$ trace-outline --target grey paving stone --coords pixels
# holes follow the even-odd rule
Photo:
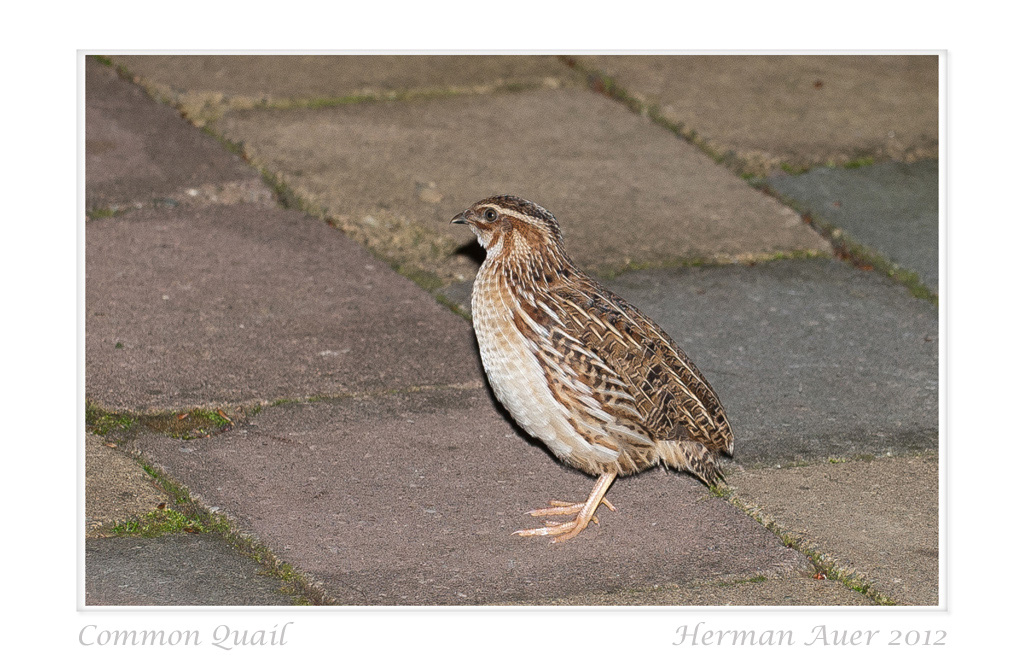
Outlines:
[[[253,205],[234,205],[165,210],[147,209],[86,224],[86,396],[107,409],[166,410],[466,382],[481,382],[470,327],[409,281],[399,276],[340,232],[299,213]]]
[[[342,604],[470,604],[522,602],[672,583],[677,585],[809,572],[809,563],[745,514],[709,492],[693,478],[656,470],[616,481],[608,495],[618,511],[600,514],[601,525],[564,544],[512,536],[512,531],[540,524],[523,512],[553,499],[582,499],[592,488],[593,478],[563,467],[538,445],[523,438],[501,414],[483,388],[274,406],[229,432],[213,438],[187,441],[147,435],[138,440],[144,455],[190,487],[190,492],[206,505],[218,507],[282,558],[307,572]]]
[[[559,85],[575,80],[578,76],[554,56],[433,55],[429,56],[367,55],[257,55],[137,55],[133,56],[113,56],[113,61],[146,80],[175,90],[199,93],[209,92],[260,99],[313,99],[336,98],[355,94],[422,89],[457,89],[504,84],[534,84]]]
[[[740,472],[729,478],[741,499],[755,503],[784,529],[805,540],[867,577],[873,586],[899,603],[911,605],[939,605],[939,555],[938,456],[932,455]]]
[[[150,205],[156,199],[163,203],[186,202],[193,196],[216,200],[219,196],[246,201],[268,201],[273,197],[255,171],[222,147],[216,139],[197,130],[180,117],[174,109],[153,101],[140,87],[119,78],[112,68],[86,57],[85,104],[86,108],[85,153],[86,209],[143,204]]]
[[[258,564],[235,551],[223,538],[208,534],[190,535],[180,534],[150,538],[134,537],[111,537],[86,540],[85,561],[85,606],[181,606],[292,605],[291,597],[281,591],[281,582],[262,573]]]
[[[774,176],[766,181],[773,189],[850,235],[854,240],[882,254],[897,264],[919,274],[926,285],[937,293],[939,276],[939,174],[937,161],[923,161],[910,164],[892,162],[850,169],[817,168],[799,176]]]
[[[938,94],[939,64],[938,55],[846,55],[606,56],[579,57],[582,64],[603,70],[635,96],[658,105],[666,117],[694,131],[720,153],[734,152],[752,171],[763,175],[785,163],[799,167],[845,161],[869,155],[888,159],[913,160],[938,157]]]
[[[282,177],[299,194],[387,251],[409,224],[446,239],[425,251],[409,245],[406,255],[433,270],[472,278],[477,263],[451,257],[456,247],[476,244],[464,228],[446,226],[452,216],[480,199],[496,193],[516,193],[545,206],[560,219],[572,256],[586,268],[619,269],[630,263],[677,263],[684,259],[731,259],[796,250],[829,250],[827,244],[798,218],[797,213],[751,188],[690,145],[613,101],[579,88],[390,103],[365,103],[313,110],[231,112],[215,127],[232,140],[241,142],[252,159]]]

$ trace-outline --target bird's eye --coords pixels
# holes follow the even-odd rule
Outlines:
[[[490,222],[496,220],[497,214],[494,209],[488,208],[483,215],[484,219]]]

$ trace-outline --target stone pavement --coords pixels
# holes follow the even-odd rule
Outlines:
[[[86,322],[87,480],[86,605],[277,605],[295,603],[358,605],[934,605],[939,603],[937,217],[937,56],[863,57],[121,56],[86,59]],[[738,437],[725,491],[711,493],[687,475],[654,470],[615,482],[610,497],[618,509],[565,546],[510,536],[532,522],[522,512],[552,498],[580,498],[593,479],[561,465],[512,423],[485,385],[468,320],[468,296],[482,255],[469,234],[445,221],[478,199],[501,191],[530,197],[558,215],[574,259],[660,323],[701,367],[723,398]],[[884,262],[841,261],[816,228],[882,256]],[[889,265],[919,277],[932,293],[925,296],[886,274]],[[142,536],[142,523],[165,521]]]

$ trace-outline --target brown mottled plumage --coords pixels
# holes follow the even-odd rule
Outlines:
[[[545,527],[515,532],[520,535],[553,535],[556,542],[574,537],[588,525],[600,503],[614,509],[603,496],[617,475],[639,472],[660,462],[677,469],[689,471],[709,485],[719,480],[718,453],[733,453],[733,435],[720,402],[710,385],[679,347],[651,319],[580,271],[565,254],[561,233],[554,216],[537,204],[508,194],[484,199],[452,219],[452,223],[469,224],[488,253],[474,284],[472,306],[473,320],[484,367],[495,394],[523,429],[543,441],[561,461],[600,478],[585,503],[550,502],[551,507],[530,511],[533,516],[577,514],[567,523],[546,522]]]

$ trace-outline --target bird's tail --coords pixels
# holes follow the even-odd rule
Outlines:
[[[679,470],[684,470],[692,473],[709,486],[713,485],[724,478],[718,464],[717,456],[711,450],[701,443],[693,441],[658,441],[656,447],[659,455],[666,465]]]

